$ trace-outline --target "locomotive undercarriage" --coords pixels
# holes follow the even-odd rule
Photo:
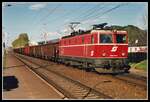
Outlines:
[[[129,71],[130,67],[128,64],[128,63],[127,59],[110,59],[104,58],[106,59],[102,58],[104,59],[91,59],[83,58],[67,57],[60,57],[58,61],[60,63],[64,63],[62,64],[74,66],[79,68],[84,69],[87,71],[94,71],[95,69],[99,69],[102,71],[100,72],[112,73],[127,72]]]
[[[87,71],[95,71],[97,68],[100,72],[104,73],[102,72],[107,73],[115,73],[124,72],[128,72],[129,68],[130,70],[130,65],[129,67],[127,59],[106,59],[108,58],[94,59],[81,58],[69,57],[60,57],[56,56],[58,57],[54,56],[52,57],[46,56],[32,55],[28,55],[30,56],[40,58],[47,59],[55,62],[64,64],[68,66],[72,66],[77,67],[81,69],[85,69]]]
[[[95,68],[98,68],[105,69],[103,70],[107,72],[109,69],[109,71],[114,73],[123,72],[128,72],[130,68],[129,64],[128,63],[127,59],[97,59],[99,60],[95,60],[95,66],[96,64]]]

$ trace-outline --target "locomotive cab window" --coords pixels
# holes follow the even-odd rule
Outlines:
[[[126,43],[126,35],[118,34],[116,36],[116,42],[119,43]]]
[[[112,34],[100,34],[100,43],[112,43]]]

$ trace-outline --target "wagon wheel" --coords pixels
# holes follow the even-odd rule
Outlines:
[[[124,71],[125,73],[129,73],[130,72],[129,69],[131,68],[125,68]]]
[[[85,68],[86,72],[90,72],[91,70],[91,68],[86,68],[86,70]]]
[[[112,74],[117,74],[118,72],[118,68],[114,67],[112,69]]]
[[[87,68],[85,68],[87,72],[95,71],[95,68],[91,67],[89,63],[88,62],[86,67]]]

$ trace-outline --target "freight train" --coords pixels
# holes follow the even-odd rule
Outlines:
[[[14,52],[22,54],[29,56],[46,59],[59,63],[62,63],[66,65],[77,66],[75,67],[83,68],[87,71],[92,71],[96,69],[94,68],[100,68],[106,70],[108,70],[115,73],[118,72],[128,72],[130,68],[127,58],[128,58],[128,34],[126,31],[116,30],[111,29],[107,27],[104,27],[104,24],[101,24],[94,26],[93,29],[86,31],[81,31],[72,32],[69,36],[65,36],[58,40],[55,40],[55,42],[50,42],[47,44],[33,46],[29,46],[21,48],[18,48],[14,49]]]

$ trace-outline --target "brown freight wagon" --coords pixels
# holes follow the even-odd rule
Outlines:
[[[59,43],[57,42],[51,43],[53,42],[46,44],[42,45],[30,46],[29,51],[29,55],[35,57],[40,58],[47,59],[55,61],[58,59],[58,53],[59,53],[58,49]]]
[[[33,50],[36,57],[41,58],[42,58],[42,53],[41,55],[42,50],[41,49],[41,45],[39,46],[35,46]]]
[[[29,56],[33,56],[34,58],[34,51],[33,53],[34,46],[30,46],[29,49]]]
[[[54,43],[50,43],[43,45],[40,46],[41,50],[40,55],[41,53],[41,58],[45,59],[49,59],[55,61],[58,57],[58,42]]]

